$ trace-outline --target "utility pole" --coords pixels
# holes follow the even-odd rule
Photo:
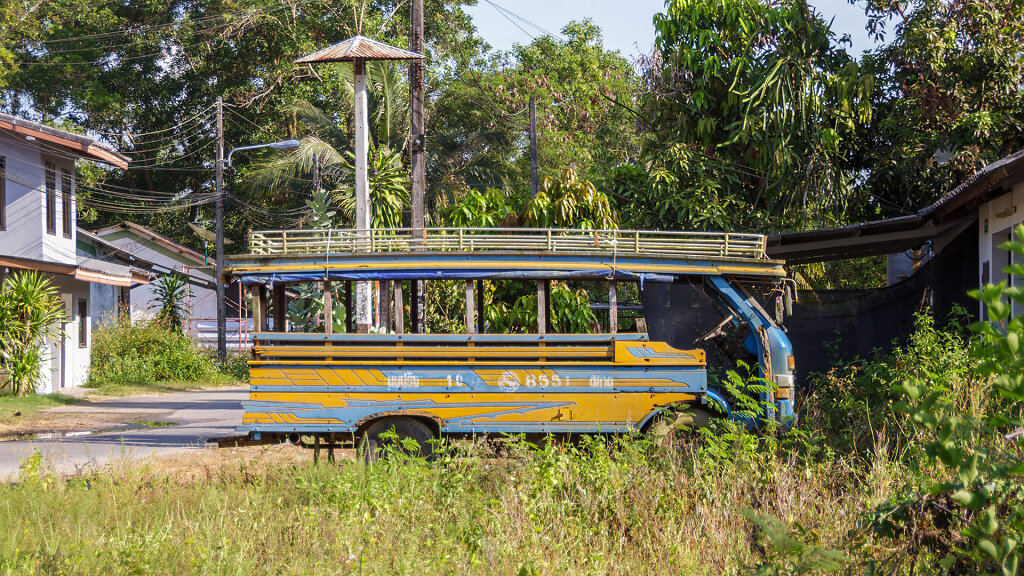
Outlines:
[[[314,153],[312,159],[312,167],[313,189],[314,194],[320,191],[321,185],[321,180],[319,160],[319,155],[316,153]]]
[[[536,197],[539,189],[538,172],[538,155],[537,140],[536,117],[536,99],[534,95],[529,98],[529,144],[531,163],[531,197]]]
[[[357,58],[354,62],[354,105],[355,191],[355,211],[356,229],[362,244],[361,250],[369,251],[370,243],[370,219],[368,165],[368,124],[367,89],[365,69],[365,61]],[[358,333],[367,333],[372,323],[372,297],[371,282],[363,280],[358,282],[356,288],[356,329]]]
[[[218,96],[216,102],[216,167],[215,186],[216,198],[215,209],[216,231],[216,270],[217,340],[217,352],[219,362],[223,364],[226,360],[226,310],[224,276],[224,214],[223,210],[224,198],[223,183],[224,161],[223,105],[222,97]]]
[[[425,180],[425,131],[424,98],[425,85],[424,70],[425,64],[423,60],[411,60],[410,65],[410,92],[411,111],[410,134],[411,174],[411,225],[414,234],[425,240],[425,217],[424,202]],[[424,0],[411,0],[410,5],[410,50],[422,55],[424,47]],[[412,303],[411,333],[424,333],[425,290],[424,281],[414,280],[415,286],[411,287]]]

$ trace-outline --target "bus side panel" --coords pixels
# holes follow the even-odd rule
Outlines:
[[[438,421],[442,431],[492,433],[541,432],[627,432],[664,406],[694,402],[707,391],[706,374],[702,367],[628,366],[453,366],[440,368],[436,366],[291,366],[283,364],[252,367],[251,400],[244,403],[245,413],[242,430],[273,432],[355,432],[360,424],[379,414],[407,413],[426,416]]]

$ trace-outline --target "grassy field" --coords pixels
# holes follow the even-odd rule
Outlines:
[[[817,380],[815,394],[802,399],[801,424],[787,433],[751,433],[725,421],[666,446],[655,446],[643,437],[593,437],[541,446],[515,441],[497,453],[491,444],[441,444],[439,457],[431,462],[395,455],[369,467],[351,456],[335,464],[312,465],[310,454],[294,447],[207,450],[174,459],[120,465],[85,476],[62,479],[39,468],[39,457],[24,462],[18,483],[0,487],[0,574],[128,575],[473,574],[487,575],[780,574],[1019,574],[1021,536],[1024,532],[1024,441],[1004,437],[1009,422],[1024,421],[1024,403],[994,394],[1000,382],[979,371],[979,361],[992,351],[973,351],[959,331],[941,332],[925,321],[907,345],[891,355],[844,365]]]
[[[0,574],[713,574],[736,573],[767,558],[764,540],[749,511],[773,516],[802,527],[783,531],[787,538],[847,549],[862,514],[887,497],[895,478],[889,462],[880,461],[869,474],[846,458],[815,463],[774,442],[761,445],[756,437],[741,435],[731,441],[715,442],[713,453],[698,439],[676,449],[656,449],[640,439],[591,439],[576,445],[520,446],[498,459],[484,447],[450,447],[436,463],[398,457],[370,467],[352,459],[314,467],[308,453],[282,458],[280,448],[181,470],[155,463],[128,466],[86,477],[58,481],[26,463],[20,485],[0,487]]]

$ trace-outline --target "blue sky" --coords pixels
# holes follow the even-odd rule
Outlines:
[[[556,33],[571,20],[589,17],[602,29],[606,48],[618,50],[628,56],[650,51],[654,41],[653,14],[664,10],[665,0],[489,0],[478,0],[478,5],[466,8],[484,39],[495,49],[507,50],[515,43],[530,43],[531,35],[538,36],[544,33],[511,15],[503,14],[495,5],[505,9],[545,30]],[[850,34],[853,44],[852,52],[856,54],[874,47],[864,28],[866,21],[862,5],[854,6],[846,0],[810,0],[810,4],[827,18],[834,18],[833,29],[838,35]]]

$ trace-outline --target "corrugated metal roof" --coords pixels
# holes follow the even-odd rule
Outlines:
[[[971,196],[987,192],[989,188],[1019,169],[1024,165],[1024,149],[1010,155],[985,166],[964,181],[933,204],[920,211],[921,216],[927,218],[941,211],[945,211],[954,207],[959,200],[961,204],[971,199]]]
[[[56,145],[68,149],[78,156],[105,163],[124,169],[128,167],[130,159],[105,145],[85,136],[49,126],[0,112],[0,129],[9,131],[24,136],[29,136],[50,145]]]
[[[415,60],[424,59],[421,54],[385,44],[360,35],[357,35],[298,59],[294,62],[302,63],[345,62],[359,60]]]

